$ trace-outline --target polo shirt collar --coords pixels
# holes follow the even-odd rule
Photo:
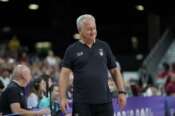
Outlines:
[[[85,44],[85,42],[81,39],[78,41],[83,44]],[[96,40],[94,40],[93,44],[95,44]]]

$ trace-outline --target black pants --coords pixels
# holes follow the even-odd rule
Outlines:
[[[94,104],[78,103],[73,103],[73,109],[72,116],[113,116],[114,114],[112,103],[111,101],[110,103],[98,104]]]

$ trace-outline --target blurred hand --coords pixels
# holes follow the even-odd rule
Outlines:
[[[49,110],[51,109],[46,108],[39,110],[38,115],[38,116],[42,116],[45,115],[43,116],[47,115],[46,116],[50,115],[51,111]]]
[[[125,108],[127,100],[126,99],[126,95],[122,94],[119,94],[118,97],[118,101],[120,109],[123,110]]]
[[[61,101],[61,105],[60,103],[62,112],[64,112],[65,114],[67,107],[68,109],[68,100],[66,98],[62,98]]]

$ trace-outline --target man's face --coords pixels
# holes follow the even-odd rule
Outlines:
[[[22,75],[23,77],[24,83],[24,87],[28,85],[32,78],[32,76],[30,70],[25,70]]]
[[[91,19],[85,19],[85,20],[82,25],[80,30],[80,34],[84,39],[89,40],[95,40],[97,34],[96,25],[95,21]]]

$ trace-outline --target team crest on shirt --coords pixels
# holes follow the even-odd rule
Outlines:
[[[79,51],[81,52],[77,52],[76,54],[78,57],[83,55],[84,54],[83,51]]]
[[[102,56],[104,55],[103,49],[99,49],[99,55]]]

